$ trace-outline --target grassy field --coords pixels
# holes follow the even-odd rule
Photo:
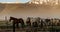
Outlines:
[[[2,21],[0,21],[0,28],[12,28],[13,26],[12,27],[12,22]],[[60,26],[53,26],[53,28],[60,29]],[[50,28],[52,28],[52,26],[47,26]]]
[[[2,31],[3,30],[3,31],[6,31],[7,30],[7,31],[12,31],[13,28],[13,26],[12,26],[12,22],[7,22],[7,21],[0,21],[0,29]],[[60,26],[48,26],[48,28],[46,28],[46,31],[56,31],[56,30],[60,31]],[[22,32],[23,31],[23,32],[28,30],[32,31],[33,30],[34,31],[34,28],[32,28],[30,29],[30,28],[26,28],[26,27],[25,28],[22,28],[20,27],[19,30],[18,29],[16,29],[16,32],[18,30],[18,32],[21,31]],[[39,28],[37,28],[37,30],[41,31],[42,29]],[[44,28],[43,29],[44,29]]]

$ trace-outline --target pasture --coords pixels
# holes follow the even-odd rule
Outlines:
[[[50,31],[54,32],[53,31],[55,32],[56,30],[60,32],[60,26],[49,26],[42,29],[38,28],[40,27],[35,28],[31,27],[26,27],[26,26],[23,28],[19,27],[19,28],[18,30],[15,26],[16,29],[14,30],[17,32],[52,32]],[[2,21],[0,21],[0,32],[13,32],[13,29],[12,22]],[[19,24],[19,26],[20,26],[20,25]],[[45,30],[44,31],[44,29],[45,29]]]

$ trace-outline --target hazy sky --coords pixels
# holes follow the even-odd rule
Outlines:
[[[6,7],[5,5],[0,5],[1,8],[0,8],[0,11],[1,13],[0,13],[0,19],[4,19],[6,15],[9,18],[9,16],[17,17],[17,18],[23,17],[24,18],[24,17],[42,17],[42,18],[47,18],[47,17],[54,18],[56,17],[56,18],[60,18],[60,9],[58,10],[58,8],[55,8],[54,7],[49,9],[45,9],[46,8],[38,7],[38,9],[35,8],[35,9],[34,8],[33,9],[31,7],[30,8],[26,6],[26,7],[22,5],[21,7],[20,5],[7,5]],[[0,0],[0,2],[16,2],[16,0]],[[26,0],[21,0],[19,2],[23,2],[23,3],[26,2]],[[29,0],[28,0],[29,1]],[[45,6],[44,6],[45,7]],[[4,9],[5,8],[5,9]],[[24,9],[23,8],[24,8]],[[27,10],[28,9],[28,10]],[[34,10],[33,10],[34,9]],[[2,12],[1,11],[2,11]]]
[[[31,0],[0,0],[0,2],[16,2],[17,1],[23,3],[30,1]]]
[[[16,5],[18,6],[14,5],[7,5],[5,9],[0,13],[0,19],[5,19],[5,15],[6,16],[9,18],[11,16],[18,18],[22,18],[20,17],[24,18],[29,17],[36,17],[47,18],[47,17],[54,18],[60,18],[60,9],[52,8],[49,9],[40,7],[41,8],[36,9],[36,8],[31,9],[33,8],[29,7],[22,6]],[[20,7],[22,8],[19,8]],[[23,8],[24,7],[26,8]]]

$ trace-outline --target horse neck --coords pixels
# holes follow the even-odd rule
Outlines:
[[[10,20],[17,20],[15,18],[11,18]]]

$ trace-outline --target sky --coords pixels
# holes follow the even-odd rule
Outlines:
[[[0,2],[16,2],[17,0],[0,0]],[[23,3],[30,1],[31,0],[19,0],[17,1]]]

